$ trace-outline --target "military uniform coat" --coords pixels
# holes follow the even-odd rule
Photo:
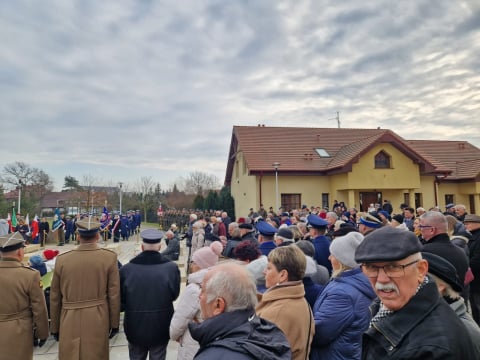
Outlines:
[[[18,261],[11,259],[2,259],[0,262],[0,286],[2,290],[2,297],[0,303],[0,360],[24,360],[33,358],[33,329],[36,328],[37,337],[41,339],[46,339],[49,334],[47,309],[39,272],[23,265]]]
[[[110,328],[119,328],[120,302],[120,284],[116,253],[100,248],[97,243],[80,245],[76,249],[57,256],[51,287],[50,297],[51,319],[51,333],[59,333],[59,359],[74,359],[103,360],[109,358],[109,341],[108,337]]]

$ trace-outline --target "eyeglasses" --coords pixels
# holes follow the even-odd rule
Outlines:
[[[367,277],[374,278],[378,276],[379,270],[381,268],[389,278],[399,278],[405,275],[404,269],[407,267],[419,262],[419,260],[415,260],[405,265],[393,264],[389,264],[382,266],[378,266],[370,264],[362,264],[361,266],[364,273]]]
[[[428,228],[432,228],[435,226],[427,225],[423,225],[419,224],[418,227],[419,229]]]

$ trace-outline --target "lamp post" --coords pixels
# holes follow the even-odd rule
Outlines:
[[[119,190],[120,188],[119,195],[119,206],[120,214],[122,214],[122,187],[123,183],[121,182],[119,182]]]
[[[278,212],[279,207],[278,190],[278,169],[280,165],[280,163],[279,162],[275,162],[271,165],[274,167],[275,171],[275,199],[276,207],[275,211]]]
[[[18,191],[18,208],[17,213],[22,213],[20,212],[21,206],[21,197],[22,185],[22,181],[23,180],[19,179],[19,185],[16,187]]]

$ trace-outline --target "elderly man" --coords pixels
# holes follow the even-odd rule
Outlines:
[[[168,230],[165,234],[165,240],[167,247],[161,251],[162,255],[169,260],[174,261],[178,260],[179,259],[180,249],[179,239],[178,238],[172,230]]]
[[[455,205],[455,214],[459,221],[464,222],[465,218],[467,214],[466,206],[462,204],[457,204],[459,205]]]
[[[23,237],[19,232],[0,236],[0,287],[2,291],[2,299],[0,303],[0,351],[0,359],[33,359],[33,340],[39,340],[38,345],[43,346],[48,336],[48,319],[46,303],[39,272],[31,268],[22,265],[25,252],[25,242]]]
[[[370,308],[373,315],[369,329],[363,334],[362,358],[367,360],[372,359],[478,359],[476,355],[474,345],[465,327],[455,313],[441,297],[434,281],[427,276],[428,264],[421,256],[422,245],[414,233],[390,227],[383,227],[366,236],[356,250],[355,259],[362,267],[364,274],[369,278],[378,298]]]
[[[470,267],[473,273],[474,277],[473,281],[470,284],[470,300],[472,311],[472,315],[476,323],[480,325],[480,215],[470,214],[466,216],[464,221],[466,229],[472,233],[472,237],[468,243],[469,249]]]
[[[424,243],[422,251],[427,252],[434,253],[442,257],[454,265],[457,270],[459,278],[461,283],[464,283],[466,271],[468,270],[469,262],[464,250],[458,246],[454,245],[450,240],[450,238],[447,232],[448,228],[447,218],[442,213],[434,211],[429,211],[420,217],[420,223],[418,227],[425,243]]]
[[[370,233],[383,226],[383,224],[379,217],[374,216],[373,214],[367,213],[360,217],[358,221],[358,228],[360,233],[365,236]]]
[[[51,328],[52,335],[59,343],[59,359],[109,359],[109,339],[118,333],[120,316],[120,286],[116,252],[97,246],[100,236],[99,231],[101,224],[90,217],[77,221],[78,240],[80,244],[76,249],[57,255],[50,292]]]
[[[148,354],[150,360],[165,360],[166,352],[169,339],[169,325],[174,312],[173,301],[178,297],[180,289],[180,273],[177,265],[169,260],[159,253],[161,240],[164,234],[160,231],[155,229],[145,229],[140,234],[143,240],[142,247],[142,252],[121,268],[120,272],[122,308],[125,312],[124,328],[128,343],[130,359],[146,359]]]
[[[233,359],[291,359],[291,353],[288,341],[285,336],[276,325],[256,316],[255,309],[257,302],[255,281],[243,266],[230,262],[214,266],[206,275],[202,283],[200,297],[200,306],[203,319],[202,323],[189,323],[189,329],[192,337],[199,342],[200,348],[194,359],[200,360]]]

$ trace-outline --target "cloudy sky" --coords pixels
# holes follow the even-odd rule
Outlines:
[[[80,179],[89,175],[107,183],[133,184],[143,177],[151,177],[167,189],[180,177],[197,170],[214,175],[223,183],[233,125],[337,127],[336,112],[340,112],[341,128],[389,128],[407,139],[439,139],[466,140],[480,148],[480,8],[478,1],[444,0],[386,1],[268,0],[110,1],[82,0],[33,1],[0,1],[0,116],[2,127],[0,134],[1,154],[0,167],[18,160],[42,169],[54,178],[56,190],[61,189],[66,174]]]

